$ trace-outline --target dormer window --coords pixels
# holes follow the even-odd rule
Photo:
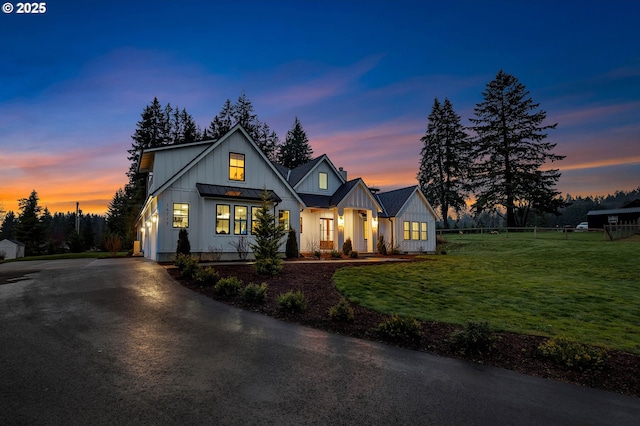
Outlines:
[[[320,172],[319,175],[319,189],[321,189],[326,190],[328,187],[328,180],[327,173],[323,172]]]
[[[245,155],[237,153],[229,153],[229,179],[236,181],[245,181]]]

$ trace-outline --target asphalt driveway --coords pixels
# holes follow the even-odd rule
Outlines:
[[[27,424],[234,424],[285,425],[314,424],[421,425],[556,425],[637,424],[640,417],[640,399],[527,376],[508,371],[339,336],[286,323],[221,304],[194,293],[174,282],[160,265],[140,259],[84,260],[21,262],[0,265],[0,425]]]

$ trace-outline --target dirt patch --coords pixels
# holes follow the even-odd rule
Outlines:
[[[603,389],[633,396],[640,396],[640,355],[617,351],[610,351],[610,357],[605,368],[594,371],[578,371],[568,370],[540,357],[537,347],[545,340],[541,337],[508,333],[496,333],[498,338],[495,350],[486,355],[471,357],[462,355],[453,348],[450,339],[451,333],[461,328],[454,325],[436,322],[421,322],[422,336],[420,340],[409,345],[388,341],[376,331],[377,326],[388,316],[353,304],[355,318],[352,323],[335,323],[329,319],[329,309],[340,301],[341,295],[331,279],[336,270],[345,266],[363,266],[371,263],[347,263],[324,260],[316,263],[305,263],[294,261],[286,261],[282,274],[276,277],[266,277],[256,274],[251,264],[214,265],[221,277],[235,276],[246,284],[251,283],[259,284],[265,282],[268,286],[268,299],[263,305],[248,305],[238,297],[224,299],[217,296],[212,289],[199,287],[188,281],[181,280],[176,269],[169,268],[169,273],[186,287],[222,302],[291,322],[328,331],[333,333],[382,342],[449,357],[465,359],[482,364],[500,367],[534,376]],[[290,290],[301,290],[309,301],[309,309],[303,314],[285,316],[278,310],[277,296]]]

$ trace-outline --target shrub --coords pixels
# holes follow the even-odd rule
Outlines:
[[[342,258],[342,254],[341,252],[336,250],[332,250],[330,256],[331,254],[331,258],[335,259],[339,259]]]
[[[356,251],[351,251],[349,255],[351,259],[352,258],[358,258],[358,252]]]
[[[415,318],[409,316],[407,317],[402,317],[395,314],[381,322],[377,329],[382,335],[393,340],[400,341],[405,341],[416,342],[421,337],[420,324]]]
[[[104,245],[106,249],[112,256],[116,256],[120,249],[122,244],[122,240],[120,236],[116,234],[107,234],[104,238]]]
[[[343,244],[342,250],[343,254],[348,256],[352,251],[352,242],[350,237],[349,236]]]
[[[254,264],[254,267],[257,273],[261,275],[267,275],[274,276],[279,274],[283,267],[283,261],[279,258],[275,257],[273,258],[267,258],[257,259]]]
[[[382,255],[386,255],[387,253],[386,243],[385,243],[383,234],[378,237],[377,248],[377,252]]]
[[[329,312],[330,320],[338,322],[352,322],[354,319],[354,311],[345,298],[341,298],[340,302],[336,305],[330,308]]]
[[[590,346],[579,343],[576,339],[564,336],[548,339],[537,348],[543,356],[550,359],[557,364],[573,369],[584,370],[600,368],[604,366],[609,357],[607,351],[603,348]]]
[[[278,298],[278,304],[281,311],[286,314],[304,313],[307,309],[308,305],[308,301],[302,292],[299,290],[295,292],[291,291],[281,294]]]
[[[286,256],[288,259],[297,258],[299,254],[298,247],[297,238],[295,230],[291,228],[288,233],[286,244]]]
[[[214,291],[219,295],[224,297],[228,297],[233,296],[238,294],[242,284],[241,280],[236,277],[226,277],[221,279],[214,285]]]
[[[321,257],[321,251],[319,250],[315,250],[313,253],[314,257],[318,259],[322,258]]]
[[[194,278],[199,269],[198,263],[197,259],[190,255],[184,254],[177,254],[174,263],[181,273],[181,277],[185,279],[190,279]]]
[[[190,255],[190,244],[188,236],[188,232],[185,228],[181,228],[178,235],[177,247],[176,254],[179,255],[181,254],[186,255]]]
[[[453,344],[460,353],[470,355],[480,355],[487,354],[493,350],[495,346],[495,339],[487,322],[478,322],[468,321],[461,330],[456,331],[451,335]]]
[[[233,246],[238,254],[240,260],[244,261],[247,257],[249,252],[249,244],[247,239],[243,234],[235,240],[229,241],[229,244]]]
[[[262,284],[258,285],[253,283],[249,283],[241,292],[242,299],[246,302],[251,303],[265,303],[267,296],[267,284],[263,282]]]
[[[194,281],[202,286],[215,286],[219,280],[219,275],[214,268],[209,266],[204,268],[199,268],[196,272],[194,276]]]

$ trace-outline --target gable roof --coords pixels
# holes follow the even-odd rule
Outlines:
[[[297,200],[300,203],[304,205],[304,203],[297,193],[282,174],[278,170],[271,161],[268,160],[264,153],[256,144],[240,124],[236,124],[231,130],[215,142],[208,142],[211,144],[196,156],[165,182],[157,187],[149,196],[152,197],[164,191],[181,177],[196,164],[204,158],[232,135],[237,132],[241,132],[250,144],[258,153],[263,159],[266,165],[271,168],[275,175],[280,178],[284,185],[288,187],[290,191]]]
[[[343,184],[347,182],[346,181],[343,176],[335,167],[326,154],[322,154],[322,155],[313,159],[308,162],[288,171],[287,179],[294,188],[315,170],[321,162],[326,162]]]
[[[0,241],[1,242],[7,241],[12,243],[18,246],[25,246],[25,244],[20,242],[16,240],[10,239],[4,239]]]
[[[409,200],[414,193],[417,193],[420,198],[424,201],[432,215],[437,219],[438,216],[424,195],[419,189],[417,185],[377,194],[376,196],[384,210],[382,214],[383,217],[396,217]]]

